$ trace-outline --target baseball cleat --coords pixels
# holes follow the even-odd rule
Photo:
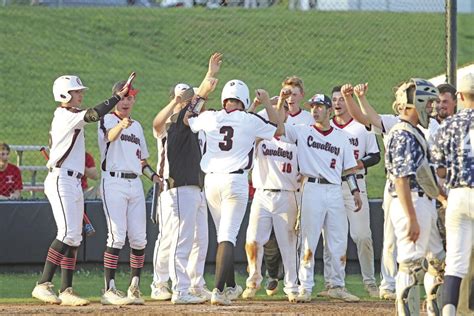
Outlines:
[[[122,292],[115,288],[110,288],[106,291],[105,291],[101,298],[101,304],[106,305],[128,305],[133,303],[133,300],[129,298]]]
[[[52,304],[59,304],[62,302],[54,292],[53,289],[54,285],[50,282],[44,282],[46,283],[38,284],[38,282],[32,292],[32,297],[36,298],[44,302]]]
[[[169,287],[167,283],[157,283],[153,282],[150,287],[151,287],[151,298],[155,300],[164,301],[171,300],[172,296]]]
[[[302,291],[301,289],[296,298],[296,302],[298,303],[299,302],[304,303],[311,302],[311,292],[304,289]]]
[[[296,303],[297,301],[298,293],[296,292],[291,292],[287,294],[288,300],[289,302]]]
[[[326,289],[322,291],[317,293],[317,296],[320,297],[329,297],[328,290],[329,289]]]
[[[131,285],[128,289],[127,293],[127,297],[133,302],[130,304],[138,305],[142,305],[144,304],[144,300],[141,296],[141,293],[138,286],[135,286]]]
[[[365,287],[365,289],[368,293],[371,298],[379,298],[379,289],[377,285],[375,284],[366,284]]]
[[[86,299],[80,297],[73,291],[72,287],[67,287],[64,291],[59,293],[59,296],[58,296],[61,301],[61,305],[68,306],[81,306],[88,305],[90,302]]]
[[[258,290],[257,288],[248,287],[243,291],[242,296],[242,298],[245,299],[253,299],[255,297]]]
[[[383,300],[396,300],[396,295],[395,291],[387,290],[383,290],[381,289],[379,293],[379,298]]]
[[[267,281],[266,290],[267,295],[270,296],[271,296],[275,295],[278,291],[278,279],[269,278]]]
[[[336,287],[328,290],[328,295],[330,298],[344,300],[342,301],[349,302],[359,302],[360,300],[357,296],[353,295],[346,290],[348,289],[341,287]]]
[[[243,292],[243,291],[242,287],[237,284],[233,287],[228,287],[224,290],[226,297],[230,300],[236,300]]]
[[[227,297],[225,291],[221,292],[216,288],[212,291],[211,304],[212,305],[230,305],[232,304],[231,300]]]
[[[181,294],[173,294],[171,300],[172,303],[176,305],[196,304],[200,304],[206,302],[206,299],[202,297],[194,295],[190,293],[179,295]]]
[[[190,289],[190,293],[196,296],[203,298],[207,301],[208,301],[211,299],[212,293],[208,288],[204,286],[205,287],[199,288],[192,288]]]

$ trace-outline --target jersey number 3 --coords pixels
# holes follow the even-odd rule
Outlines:
[[[222,126],[220,129],[220,134],[222,134],[224,135],[223,142],[219,142],[219,148],[223,151],[227,151],[231,150],[233,146],[233,142],[234,130],[231,126]]]

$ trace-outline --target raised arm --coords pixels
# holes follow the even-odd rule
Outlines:
[[[379,129],[382,129],[382,121],[380,116],[375,110],[369,103],[366,96],[368,89],[368,83],[358,84],[354,89],[355,94],[357,95],[362,112],[364,112],[370,124],[363,124],[367,126],[373,125]]]
[[[354,89],[352,85],[350,84],[346,84],[341,87],[341,92],[345,101],[347,108],[349,112],[352,117],[353,118],[360,123],[366,126],[370,126],[370,121],[366,114],[363,113],[360,108],[355,101],[353,97]]]

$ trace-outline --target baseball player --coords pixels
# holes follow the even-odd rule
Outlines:
[[[448,202],[446,213],[446,223],[447,251],[443,298],[444,305],[442,309],[442,315],[456,315],[458,303],[461,280],[468,272],[470,256],[474,245],[474,152],[473,144],[474,138],[474,73],[468,73],[459,82],[458,89],[461,98],[462,110],[443,121],[436,135],[432,153],[433,160],[439,164],[438,175],[446,179],[446,185],[449,189]]]
[[[332,91],[332,101],[334,109],[334,116],[330,124],[335,128],[343,129],[349,136],[350,140],[357,163],[357,168],[356,177],[362,201],[362,209],[358,212],[353,212],[354,208],[353,198],[346,181],[342,181],[345,209],[346,207],[350,235],[356,245],[365,289],[371,297],[379,297],[379,290],[376,284],[374,266],[374,255],[372,237],[370,226],[370,212],[365,180],[366,170],[380,161],[380,154],[378,145],[374,134],[367,131],[363,125],[355,121],[348,112],[344,98],[341,92],[341,86],[335,86]],[[324,260],[325,266],[324,271],[326,284],[331,287],[332,280],[331,269],[329,265],[331,259],[328,247],[324,247]],[[329,232],[323,231],[323,237]]]
[[[159,173],[164,179],[164,190],[160,195],[160,213],[169,214],[169,231],[163,231],[171,235],[168,259],[173,294],[170,301],[175,304],[195,304],[202,303],[210,299],[211,293],[206,289],[203,276],[208,239],[207,216],[207,205],[203,190],[204,182],[204,175],[200,168],[201,152],[198,135],[189,128],[188,119],[193,113],[190,109],[189,100],[184,100],[188,90],[194,94],[193,89],[184,84],[179,84],[175,87],[174,98],[170,104],[158,113],[154,121],[154,132],[158,140],[162,145],[159,162],[160,168]],[[217,82],[215,78],[219,70],[222,59],[222,54],[216,53],[210,57],[208,72],[196,95],[193,99],[194,103],[205,100],[214,89]],[[191,254],[194,259],[189,259]]]
[[[304,176],[302,187],[301,208],[301,249],[299,271],[300,286],[296,302],[309,302],[314,284],[314,255],[322,228],[328,231],[327,242],[331,255],[331,265],[334,270],[334,287],[329,290],[331,296],[336,297],[349,301],[358,301],[359,299],[351,294],[344,288],[345,266],[343,259],[346,253],[347,245],[347,235],[339,232],[347,230],[347,216],[344,207],[341,178],[344,172],[348,180],[349,188],[354,196],[355,211],[359,211],[362,203],[353,169],[357,164],[347,135],[339,129],[333,128],[330,124],[330,117],[332,109],[331,99],[323,94],[315,94],[307,103],[315,120],[315,125],[309,126],[284,124],[284,141],[297,144],[300,173]]]
[[[427,294],[428,315],[436,315],[436,299],[431,295],[435,280],[442,272],[442,261],[445,255],[436,225],[437,216],[435,206],[432,199],[438,197],[439,189],[429,164],[428,144],[422,132],[417,127],[418,123],[426,129],[429,123],[429,115],[434,106],[434,102],[438,97],[438,90],[428,81],[421,79],[411,79],[398,88],[394,105],[394,110],[399,113],[400,122],[393,127],[388,136],[385,160],[390,184],[388,190],[392,198],[389,208],[389,215],[394,228],[398,253],[397,258],[399,265],[399,270],[396,277],[397,311],[399,315],[417,315],[419,311],[419,296],[417,284],[423,282]],[[426,256],[430,260],[430,267],[425,275],[422,264]]]
[[[296,192],[299,188],[296,145],[280,141],[277,136],[270,140],[257,140],[255,166],[252,172],[252,182],[256,190],[252,203],[246,237],[246,251],[249,269],[249,276],[246,282],[247,287],[241,297],[248,300],[254,297],[262,281],[261,269],[264,247],[269,238],[273,227],[278,242],[277,246],[282,248],[282,255],[285,272],[285,286],[284,290],[291,302],[295,301],[297,294],[297,236],[294,229],[297,215],[297,199]],[[283,102],[291,94],[291,89],[282,89],[278,102]],[[286,114],[288,114],[288,106],[284,105]]]
[[[66,75],[56,79],[53,85],[54,100],[60,103],[55,111],[50,131],[50,158],[47,164],[49,171],[44,183],[45,187],[45,193],[51,205],[58,232],[56,237],[49,248],[42,276],[33,291],[32,296],[47,303],[76,306],[89,304],[89,301],[80,297],[73,291],[72,282],[76,261],[76,253],[82,239],[83,203],[83,195],[80,180],[84,172],[85,158],[84,124],[92,122],[96,122],[110,111],[128,92],[128,86],[126,86],[109,99],[94,107],[84,110],[80,108],[85,88],[78,76]],[[62,268],[62,275],[61,289],[58,296],[54,293],[51,281],[58,266]]]
[[[282,83],[282,89],[289,89],[291,93],[286,100],[286,104],[288,105],[288,113],[286,123],[296,125],[300,124],[307,125],[312,125],[315,123],[312,114],[301,108],[301,104],[304,98],[304,85],[302,79],[296,76],[291,76],[286,78]],[[275,295],[278,291],[278,281],[281,277],[279,276],[280,272],[281,256],[276,238],[273,229],[268,242],[264,246],[264,259],[268,277],[266,284],[266,291],[267,295]],[[265,109],[257,113],[266,119],[268,119]],[[298,203],[300,199],[299,187],[296,193]],[[298,180],[302,180],[300,176]]]
[[[101,193],[108,231],[107,246],[104,255],[105,290],[101,300],[101,304],[108,305],[145,304],[139,289],[140,274],[144,264],[144,254],[146,243],[146,212],[144,191],[140,177],[143,174],[153,181],[158,183],[159,179],[146,160],[149,156],[145,138],[141,124],[130,117],[135,103],[138,91],[130,87],[128,95],[116,104],[115,111],[104,116],[98,124],[98,140],[101,157]],[[126,297],[115,287],[115,274],[118,264],[119,254],[125,243],[126,236],[128,236],[131,250],[130,255],[131,278]],[[112,89],[114,95],[126,85],[126,81],[116,82]]]
[[[439,93],[439,99],[436,104],[436,117],[437,122],[441,124],[445,119],[451,116],[456,113],[457,107],[457,101],[456,92],[457,94],[456,88],[451,85],[452,84],[444,83],[437,86]]]
[[[349,112],[354,119],[368,128],[373,132],[382,136],[385,149],[387,149],[387,136],[390,131],[400,120],[398,116],[393,114],[379,115],[368,102],[366,96],[368,89],[368,83],[360,84],[355,87],[349,84],[342,86],[343,95]],[[397,256],[394,228],[389,216],[389,208],[392,198],[388,191],[389,186],[389,182],[387,179],[384,191],[383,203],[382,207],[384,210],[384,233],[383,248],[381,262],[381,272],[382,278],[379,290],[379,295],[381,299],[396,300],[395,287],[395,278],[398,270],[396,260],[396,254]],[[429,144],[432,142],[432,136],[437,132],[438,124],[436,120],[430,119],[428,128],[418,125],[418,127],[423,133]],[[359,101],[361,108],[355,102],[352,96],[352,91],[354,91]]]
[[[189,119],[189,124],[194,133],[203,130],[206,136],[206,151],[201,161],[201,168],[206,173],[205,182],[205,189],[207,202],[216,227],[218,246],[216,258],[215,288],[212,293],[211,304],[228,305],[242,293],[242,288],[235,283],[234,268],[234,247],[241,223],[247,207],[248,197],[248,185],[247,174],[253,163],[254,147],[257,138],[270,139],[275,135],[277,127],[255,114],[245,112],[250,106],[249,90],[246,84],[238,79],[227,82],[222,91],[221,102],[223,109],[219,111],[206,111],[197,116]],[[257,98],[264,104],[271,121],[276,122],[278,118],[276,112],[270,104],[268,94],[262,90],[257,90]]]

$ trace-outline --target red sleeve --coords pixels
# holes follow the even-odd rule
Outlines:
[[[85,161],[85,167],[88,168],[95,167],[95,163],[94,158],[90,154],[86,152]]]
[[[13,168],[12,172],[14,175],[14,180],[13,189],[16,190],[22,190],[23,188],[21,172],[19,168],[17,166],[13,165],[11,165],[15,168]]]

